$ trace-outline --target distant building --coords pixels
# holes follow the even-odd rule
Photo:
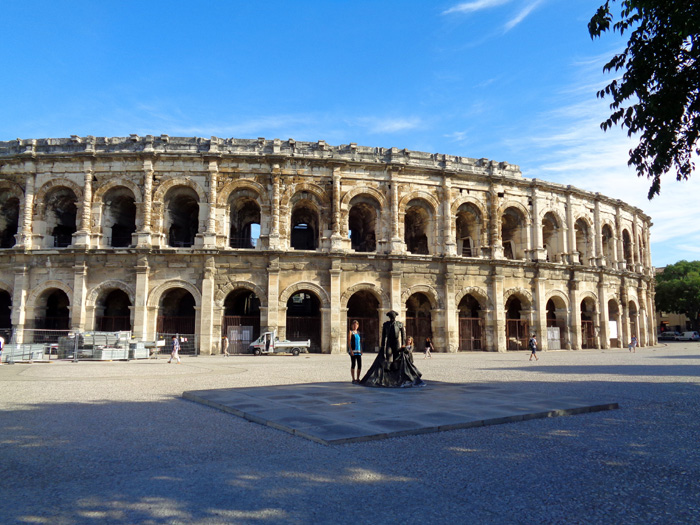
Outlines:
[[[131,330],[136,337],[149,340],[175,333],[183,334],[202,354],[217,353],[224,333],[234,344],[263,330],[276,329],[281,337],[311,339],[313,352],[344,352],[349,319],[359,319],[366,349],[376,348],[386,311],[396,310],[417,342],[430,335],[438,351],[480,350],[501,351],[524,349],[530,332],[537,332],[542,347],[575,349],[621,347],[635,334],[643,346],[655,343],[652,266],[649,242],[650,216],[624,202],[568,186],[522,178],[519,168],[508,163],[405,150],[294,141],[182,138],[131,135],[127,138],[79,138],[0,141],[0,329],[15,329],[17,341],[37,336],[32,330]]]

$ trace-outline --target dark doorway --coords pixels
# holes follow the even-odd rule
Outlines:
[[[363,290],[352,295],[347,304],[347,325],[346,330],[350,332],[351,326],[351,322],[355,320],[359,321],[359,331],[361,338],[362,348],[363,352],[375,352],[380,343],[380,325],[378,316],[379,302],[371,292]],[[348,339],[344,338],[342,344],[346,344]]]
[[[481,351],[485,349],[484,340],[483,320],[481,316],[481,307],[478,301],[471,295],[467,294],[460,302],[459,307],[459,351]]]
[[[320,306],[320,302],[317,296],[313,292],[307,291],[300,291],[291,296],[287,302],[286,333],[287,340],[298,341],[304,341],[310,339],[311,345],[309,351],[319,353],[322,351],[321,344],[321,328],[322,322]]]
[[[116,289],[105,294],[97,303],[96,308],[95,329],[99,331],[129,331],[132,329],[131,324],[130,311],[131,302],[126,292]]]
[[[222,322],[222,336],[229,336],[229,353],[245,353],[250,342],[254,341],[260,334],[260,301],[257,295],[253,292],[247,289],[240,288],[229,293],[224,302],[224,314]],[[251,327],[244,330],[240,329],[230,330],[239,327]],[[242,336],[244,332],[247,336],[244,341]]]
[[[405,327],[407,337],[411,335],[414,339],[415,346],[418,351],[423,351],[425,340],[428,337],[433,338],[431,314],[432,307],[428,298],[424,293],[415,293],[409,297],[406,303],[406,318]]]

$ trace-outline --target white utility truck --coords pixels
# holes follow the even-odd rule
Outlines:
[[[276,336],[276,331],[262,333],[254,342],[250,343],[249,348],[254,355],[269,354],[290,353],[296,357],[300,353],[307,353],[310,346],[310,339],[305,341],[299,341],[279,340]]]

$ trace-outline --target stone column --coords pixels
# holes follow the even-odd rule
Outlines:
[[[619,204],[616,208],[616,220],[617,252],[617,258],[616,265],[617,269],[622,270],[626,270],[626,263],[624,250],[623,245],[622,227],[621,210]]]
[[[279,283],[280,273],[279,258],[276,257],[271,259],[268,265],[268,290],[267,325],[262,331],[272,331],[279,328],[281,323],[279,317],[281,312],[279,310]],[[282,324],[286,325],[286,322]]]
[[[444,293],[444,332],[446,336],[445,347],[446,351],[451,352],[457,352],[459,349],[459,327],[458,314],[456,302],[456,285],[454,275],[454,269],[453,265],[447,265],[445,270]]]
[[[570,333],[571,345],[573,349],[578,350],[582,349],[582,336],[581,313],[581,309],[579,293],[579,282],[577,278],[573,277],[569,282],[569,293],[571,314],[570,317]]]
[[[149,269],[148,259],[145,255],[139,258],[135,267],[135,275],[136,279],[135,288],[135,295],[133,308],[133,337],[136,339],[149,340],[149,336],[148,321],[149,323],[147,304],[149,292]]]
[[[496,272],[501,272],[500,268],[495,267],[492,269],[491,282],[491,292],[493,304],[493,312],[490,320],[487,320],[487,327],[492,331],[495,350],[501,352],[507,352],[506,329],[506,318],[505,305],[503,299],[504,276]]]
[[[443,173],[442,197],[443,219],[442,234],[443,232],[443,254],[454,257],[457,253],[457,248],[455,228],[455,221],[452,216],[451,204],[452,202],[451,179],[447,174]],[[479,239],[474,239],[475,244],[479,242]]]
[[[389,171],[391,186],[390,194],[391,198],[391,236],[390,249],[391,253],[398,254],[406,252],[406,247],[404,242],[399,235],[399,228],[400,222],[399,215],[399,183],[397,177],[399,172]]]
[[[272,194],[271,213],[272,219],[271,230],[269,236],[269,249],[276,250],[281,248],[280,229],[280,168],[278,164],[273,165],[271,178],[272,180]]]
[[[401,295],[402,289],[401,289],[403,273],[400,263],[394,262],[390,276],[391,281],[390,286],[390,291],[391,309],[395,310],[403,319],[405,312],[405,306],[401,300]],[[380,317],[384,320],[384,316],[388,312],[384,311]]]
[[[152,191],[154,170],[152,159],[144,159],[143,164],[143,201],[137,204],[137,210],[139,210],[140,222],[140,227],[132,236],[132,243],[139,247],[150,247],[152,243],[151,231],[152,221],[151,206],[152,208]]]
[[[203,247],[213,249],[217,247],[217,235],[216,220],[218,211],[216,206],[218,177],[219,169],[217,159],[210,159],[208,165],[209,193],[208,197],[209,203],[208,215],[206,225],[206,230],[203,236]]]
[[[346,345],[342,343],[345,334],[345,330],[342,323],[341,308],[341,278],[342,272],[340,259],[333,259],[329,270],[330,276],[330,332],[331,336],[330,341],[330,352],[334,354],[343,352]]]
[[[220,348],[220,338],[214,336],[213,331],[216,269],[215,262],[213,257],[208,257],[205,263],[203,274],[201,291],[202,290],[200,313],[199,346],[201,355],[210,355],[218,352]]]
[[[331,252],[339,252],[343,250],[343,238],[340,232],[341,228],[341,215],[340,204],[341,182],[341,167],[334,167],[332,171],[332,205],[333,209],[332,222],[331,247]]]
[[[83,198],[80,209],[80,227],[73,235],[73,246],[89,247],[91,234],[91,223],[92,197],[92,181],[94,174],[92,163],[91,161],[85,161],[84,167]]]
[[[546,296],[546,291],[545,286],[547,281],[546,277],[539,275],[533,279],[533,284],[534,292],[533,296],[534,300],[533,310],[534,326],[540,344],[544,350],[548,350],[547,323]]]
[[[620,341],[623,349],[628,346],[630,339],[630,328],[629,305],[629,299],[627,291],[627,285],[624,279],[621,288],[621,292],[620,296],[621,300],[621,311],[620,313],[622,321],[622,328],[620,336]]]
[[[603,349],[610,349],[610,341],[609,318],[608,303],[607,290],[605,284],[605,274],[601,272],[598,283],[599,313],[600,339],[600,347]]]
[[[22,264],[14,268],[14,282],[12,304],[11,323],[15,330],[15,343],[21,343],[24,341],[24,328],[31,328],[26,326],[26,303],[29,287],[28,266]]]
[[[332,353],[331,344],[331,331],[329,328],[331,324],[331,310],[329,307],[323,308],[322,306],[321,311],[321,353]]]
[[[596,192],[594,214],[594,224],[595,240],[594,247],[595,251],[596,265],[600,267],[605,267],[605,256],[602,244],[602,227],[600,215],[600,205],[599,194]]]
[[[85,331],[86,319],[86,310],[85,305],[87,293],[87,264],[82,261],[76,263],[73,268],[74,272],[73,296],[71,299],[71,326],[73,330],[80,331]]]
[[[33,245],[32,224],[34,197],[35,180],[36,174],[29,174],[26,179],[25,186],[24,203],[23,212],[19,226],[18,233],[16,237],[18,247],[22,247],[26,249],[31,249]]]
[[[634,256],[633,257],[635,263],[634,268],[637,273],[642,273],[643,265],[641,249],[642,248],[639,242],[639,238],[638,219],[636,213],[633,218],[632,233],[633,239],[632,244]]]
[[[502,244],[500,227],[499,204],[499,198],[496,189],[492,187],[490,191],[490,205],[489,212],[490,216],[489,221],[490,239],[491,257],[495,259],[502,259],[504,251]]]
[[[532,243],[530,247],[533,261],[546,261],[547,255],[546,251],[544,248],[542,236],[542,226],[539,211],[539,207],[537,187],[533,182],[531,193],[532,205],[532,231],[531,235]],[[540,332],[538,334],[539,338],[544,338],[544,333]]]
[[[569,262],[571,264],[576,264],[581,263],[579,254],[577,250],[575,231],[575,226],[571,193],[567,192],[566,196],[567,202],[567,207],[566,211],[567,215],[566,219],[567,223],[568,242]]]

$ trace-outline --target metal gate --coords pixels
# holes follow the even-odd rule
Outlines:
[[[405,325],[406,336],[412,336],[414,339],[415,350],[420,352],[424,350],[424,342],[427,337],[431,337],[432,342],[432,336],[431,317],[407,317]]]
[[[377,317],[366,318],[360,317],[353,317],[347,319],[347,330],[350,331],[352,321],[356,320],[359,322],[359,326],[358,330],[360,334],[361,338],[362,352],[376,352],[379,347],[380,343],[379,322]],[[343,340],[346,344],[346,339]]]
[[[321,317],[314,317],[310,316],[300,317],[293,317],[287,316],[286,337],[288,340],[303,341],[310,339],[311,343],[310,352],[321,353]]]
[[[483,320],[480,318],[465,318],[459,317],[459,351],[479,351],[484,350],[483,333]]]
[[[507,350],[525,350],[528,348],[529,330],[529,324],[527,320],[523,319],[506,319],[506,328]]]
[[[254,326],[230,325],[228,327],[227,336],[229,340],[229,346],[228,351],[232,354],[243,354],[248,353],[248,349],[251,342],[255,341],[259,335],[259,332],[256,336],[256,330]]]
[[[581,348],[584,349],[592,349],[596,348],[595,335],[595,331],[594,322],[591,320],[581,320],[581,337],[582,335]]]
[[[549,319],[547,322],[547,350],[560,350],[565,347],[566,322],[563,320]]]

